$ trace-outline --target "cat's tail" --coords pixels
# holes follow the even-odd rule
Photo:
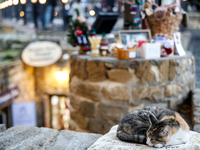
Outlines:
[[[126,133],[126,132],[121,131],[117,131],[117,136],[120,140],[129,142],[138,143],[145,144],[146,142],[146,136],[144,135],[134,134],[136,135]]]

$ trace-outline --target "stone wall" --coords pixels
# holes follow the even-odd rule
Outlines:
[[[146,105],[161,105],[165,107],[169,107],[170,109],[177,110],[180,104],[182,104],[185,99],[187,99],[190,92],[194,88],[195,82],[195,71],[194,58],[192,54],[189,53],[183,57],[175,56],[166,58],[162,58],[154,60],[135,59],[131,60],[120,60],[116,58],[109,57],[105,58],[91,58],[90,56],[82,55],[72,55],[71,60],[70,92],[70,96],[72,108],[70,109],[71,115],[71,119],[70,128],[74,130],[101,133],[107,133],[111,126],[119,123],[119,122],[128,112],[138,108],[141,108]]]
[[[200,30],[200,13],[196,12],[189,12],[188,15],[189,20],[188,23],[188,29],[191,30]]]
[[[0,77],[4,80],[0,80],[4,82],[7,80],[8,80],[8,89],[18,86],[18,87],[20,91],[20,95],[16,98],[14,102],[20,102],[33,101],[35,98],[35,91],[34,93],[35,87],[34,69],[34,68],[27,65],[23,63],[19,60],[16,61],[6,66],[0,68]],[[3,82],[2,84],[4,84]]]

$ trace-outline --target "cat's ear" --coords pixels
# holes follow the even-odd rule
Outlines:
[[[152,124],[154,124],[159,121],[157,119],[154,115],[150,114],[149,117],[151,125]]]
[[[162,137],[170,135],[171,129],[172,128],[168,125],[167,124],[161,132],[160,131],[160,136],[162,136]]]

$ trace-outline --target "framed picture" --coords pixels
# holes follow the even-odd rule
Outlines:
[[[166,6],[168,6],[174,4],[180,5],[180,0],[161,0],[161,5]]]
[[[147,30],[122,30],[118,31],[119,40],[126,46],[130,45],[128,44],[130,43],[137,42],[143,40],[151,40],[151,33],[149,29],[145,29]]]

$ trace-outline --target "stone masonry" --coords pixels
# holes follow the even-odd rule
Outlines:
[[[85,150],[91,146],[96,140],[102,136],[102,135],[98,134],[80,133],[72,131],[66,130],[59,131],[47,128],[28,127],[24,126],[17,126],[10,128],[6,131],[5,126],[0,124],[0,149],[3,150],[42,150],[46,149],[49,150]]]
[[[200,89],[195,89],[192,94],[192,116],[193,130],[199,132],[200,132]]]
[[[77,131],[81,131],[99,133],[103,134],[109,131],[110,127],[119,123],[122,118],[130,111],[143,107],[146,105],[161,105],[177,111],[180,104],[182,104],[184,100],[188,98],[190,91],[194,89],[195,83],[195,69],[194,58],[191,53],[187,53],[184,57],[177,56],[162,58],[154,60],[135,59],[129,60],[120,60],[116,58],[110,57],[103,58],[101,57],[92,58],[86,55],[72,55],[71,58],[70,92],[71,106],[70,110],[71,116],[70,128]]]

